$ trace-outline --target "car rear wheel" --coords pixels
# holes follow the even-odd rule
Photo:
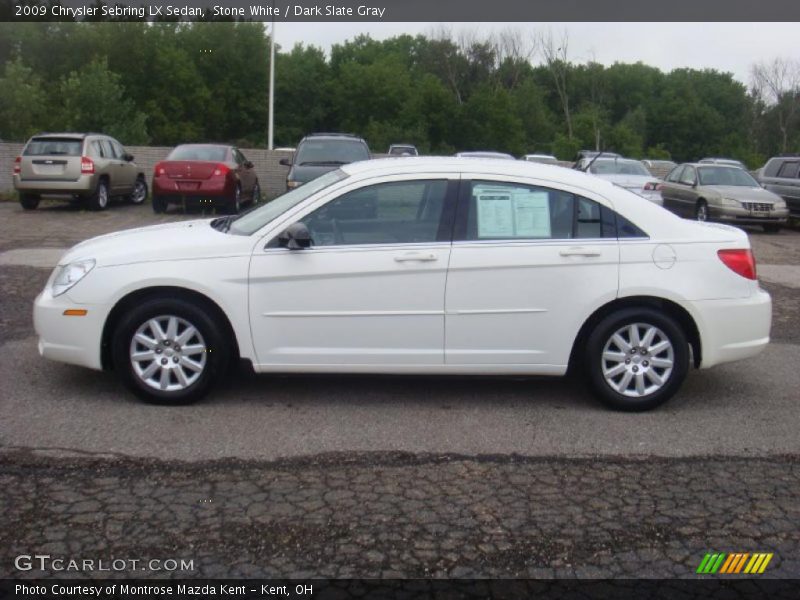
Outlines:
[[[612,408],[625,411],[646,411],[661,405],[676,393],[688,373],[689,355],[687,338],[681,327],[671,317],[649,308],[630,308],[613,313],[602,320],[595,328],[588,338],[585,361],[591,386],[600,400]]]
[[[158,195],[154,195],[152,201],[153,211],[158,214],[166,212],[168,206],[168,202],[166,198]]]
[[[699,200],[696,205],[695,212],[695,217],[697,221],[704,222],[708,220],[708,208],[707,204],[705,200]]]
[[[105,180],[100,180],[95,190],[87,200],[87,205],[90,210],[97,211],[105,210],[107,208],[109,200],[109,194],[108,185]]]
[[[147,184],[143,177],[139,177],[135,182],[133,191],[130,196],[129,199],[132,204],[138,205],[144,203],[147,197],[148,193],[148,189]]]
[[[138,396],[148,402],[163,404],[185,404],[193,402],[205,395],[228,366],[230,345],[224,332],[207,311],[192,302],[181,299],[154,298],[143,303],[124,316],[115,331],[112,346],[114,365],[126,385]]]
[[[40,196],[36,194],[20,193],[19,196],[19,200],[22,207],[26,210],[35,210],[38,206],[40,202]]]

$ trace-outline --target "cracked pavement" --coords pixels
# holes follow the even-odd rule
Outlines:
[[[0,577],[91,577],[99,574],[15,571],[14,555],[43,553],[66,558],[194,559],[192,572],[119,572],[115,576],[162,577],[604,577],[691,577],[706,551],[776,553],[764,577],[799,578],[800,467],[799,402],[800,308],[796,265],[800,263],[800,233],[789,230],[773,236],[749,232],[774,304],[773,344],[756,360],[690,374],[683,391],[663,409],[642,415],[625,415],[602,410],[577,383],[562,379],[346,377],[268,377],[242,373],[205,403],[190,407],[156,407],[139,404],[111,376],[45,361],[37,356],[30,313],[32,300],[49,276],[48,268],[0,264],[0,504]],[[87,213],[59,205],[24,214],[16,204],[0,203],[0,249],[62,248],[107,231],[185,216],[156,216],[142,207],[116,206],[103,213]]]

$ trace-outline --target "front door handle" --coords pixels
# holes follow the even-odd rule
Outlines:
[[[593,257],[597,257],[601,255],[600,251],[590,250],[585,248],[577,247],[572,247],[574,248],[564,249],[559,252],[560,256],[567,257],[572,256]]]
[[[397,262],[405,262],[412,261],[424,262],[437,261],[437,256],[432,253],[414,252],[410,252],[401,255],[395,256],[394,259]]]

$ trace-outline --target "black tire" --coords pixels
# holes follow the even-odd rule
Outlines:
[[[93,211],[98,211],[105,210],[108,206],[110,200],[108,183],[105,179],[101,179],[98,183],[93,193],[86,199],[87,207]]]
[[[261,200],[261,192],[260,185],[258,181],[256,181],[253,188],[251,192],[251,200],[250,202],[251,206],[257,205]]]
[[[152,205],[154,213],[160,214],[166,212],[168,207],[168,203],[167,199],[163,196],[158,195],[154,195],[152,199]]]
[[[680,325],[667,315],[649,307],[622,309],[604,318],[592,331],[587,341],[585,355],[585,367],[589,382],[597,398],[607,406],[621,411],[638,412],[650,410],[664,403],[678,391],[688,372],[689,364],[688,340]],[[650,387],[656,385],[645,371],[652,369],[653,376],[668,375],[662,386],[648,393],[636,396],[627,395],[613,388],[604,375],[604,368],[613,366],[614,361],[607,362],[603,355],[607,344],[613,344],[612,337],[622,329],[635,324],[653,327],[659,332],[653,340],[661,343],[663,335],[672,347],[672,371],[650,365],[648,361],[666,358],[663,351],[651,355],[638,349],[628,357],[629,349],[625,351],[615,345],[610,346],[610,351],[625,358],[625,362],[617,363],[618,368],[623,368],[618,381],[610,380],[618,386],[622,386],[628,370],[632,378],[624,391],[635,394],[630,385],[636,386],[636,377]],[[647,329],[638,329],[639,334]]]
[[[227,201],[226,213],[235,215],[240,213],[241,207],[241,198],[242,192],[241,185],[237,183],[234,190],[234,194],[232,198]]]
[[[23,193],[19,193],[19,201],[24,210],[35,210],[38,206],[40,202],[40,196],[37,194]]]
[[[139,175],[135,183],[133,192],[128,197],[129,202],[135,205],[139,205],[144,203],[148,194],[148,188],[145,178]]]
[[[781,225],[777,224],[766,224],[762,226],[764,227],[763,228],[766,233],[770,233],[775,234],[779,233],[781,229]]]
[[[708,206],[706,201],[702,199],[697,201],[695,209],[695,219],[698,221],[705,222],[709,220],[708,211]]]
[[[164,298],[154,297],[142,303],[123,316],[113,333],[112,352],[114,368],[128,388],[144,401],[157,404],[176,405],[189,404],[202,398],[228,369],[231,359],[231,344],[225,331],[216,321],[213,312],[203,305],[179,298]],[[193,326],[199,333],[204,343],[205,351],[197,362],[204,359],[205,363],[197,379],[183,389],[166,391],[152,387],[139,376],[134,368],[130,352],[133,338],[139,328],[156,317],[175,317]],[[159,362],[163,360],[179,362],[174,355],[166,354],[171,349],[160,345]],[[169,377],[169,385],[180,385],[174,372]],[[149,362],[139,362],[140,367],[146,372]],[[157,375],[166,369],[156,366]],[[168,367],[174,369],[178,366],[167,362]],[[173,349],[176,341],[172,341]]]

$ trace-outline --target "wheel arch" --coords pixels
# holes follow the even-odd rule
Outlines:
[[[675,320],[683,330],[692,349],[692,363],[697,369],[702,361],[702,347],[700,334],[697,324],[691,314],[679,304],[671,300],[654,296],[645,296],[641,295],[618,298],[601,306],[585,320],[574,340],[569,360],[570,371],[579,366],[582,356],[580,350],[584,348],[590,334],[600,321],[610,314],[619,310],[627,308],[652,308],[664,312]]]
[[[226,314],[214,300],[195,290],[177,286],[151,286],[132,291],[119,299],[110,312],[104,324],[101,340],[101,365],[104,370],[110,370],[114,369],[111,347],[112,336],[121,318],[129,308],[151,298],[179,298],[196,303],[213,312],[218,322],[223,324],[227,335],[231,343],[234,354],[232,363],[238,362],[240,356],[239,343],[232,325]]]

